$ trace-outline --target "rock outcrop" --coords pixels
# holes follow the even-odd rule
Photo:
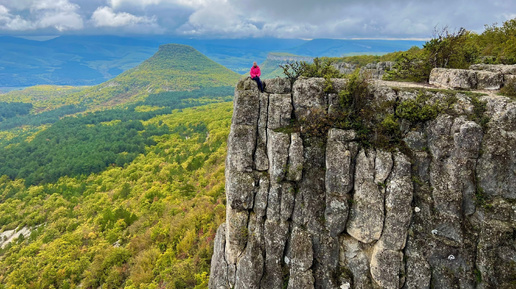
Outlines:
[[[400,126],[404,147],[380,148],[363,144],[357,131],[332,126],[324,136],[303,133],[293,128],[292,123],[302,119],[317,117],[324,118],[339,106],[337,92],[345,88],[346,80],[334,80],[335,92],[325,93],[323,79],[299,79],[292,85],[285,79],[266,80],[266,93],[260,93],[252,80],[246,79],[239,82],[235,91],[233,119],[228,144],[226,167],[227,221],[217,230],[209,287],[213,289],[250,288],[514,288],[516,281],[516,104],[507,98],[495,96],[479,96],[477,100],[460,92],[451,95],[447,92],[428,91],[429,103],[455,98],[452,107],[431,119],[414,123],[404,119]],[[371,87],[375,103],[396,107],[400,101],[416,99],[421,92],[380,87]],[[485,103],[484,111],[478,109],[478,101]]]
[[[360,68],[360,74],[368,77],[374,79],[382,79],[383,75],[388,71],[392,69],[395,62],[387,61],[385,62],[370,63]],[[334,63],[334,67],[339,70],[343,75],[352,74],[355,70],[357,68],[356,64],[345,62]]]
[[[468,69],[458,69],[436,68],[431,71],[429,83],[437,86],[455,89],[460,89],[469,90],[473,89],[488,90],[498,90],[511,80],[516,79],[516,65],[490,65],[481,64],[477,65],[473,65]]]

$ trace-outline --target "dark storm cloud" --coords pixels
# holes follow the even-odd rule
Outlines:
[[[16,0],[0,0],[0,33],[7,34],[68,33],[97,33],[172,34],[205,37],[262,37],[266,36],[296,38],[431,38],[434,28],[447,26],[454,30],[460,27],[481,32],[485,24],[499,23],[516,17],[516,7],[513,0],[484,1],[406,0],[381,1],[377,0],[322,0],[262,0],[258,2],[249,0]]]

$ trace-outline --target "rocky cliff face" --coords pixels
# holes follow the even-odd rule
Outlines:
[[[402,119],[400,127],[404,148],[376,148],[361,142],[358,131],[329,126],[324,135],[312,135],[293,128],[292,123],[315,116],[325,118],[340,105],[337,93],[345,88],[346,80],[334,80],[334,93],[324,93],[324,79],[300,79],[292,85],[285,79],[267,80],[266,93],[259,93],[254,82],[248,79],[239,82],[235,91],[234,112],[228,144],[226,168],[227,220],[217,231],[209,288],[496,288],[516,288],[516,104],[507,98],[496,96],[480,96],[486,108],[478,112],[478,100],[460,92],[425,91],[430,97],[427,102],[445,101],[451,97],[455,99],[451,108],[428,120],[417,122]],[[421,92],[383,87],[369,87],[375,105],[388,104],[388,109],[394,111],[401,101],[417,99]]]

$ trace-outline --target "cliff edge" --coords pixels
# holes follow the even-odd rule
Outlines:
[[[370,122],[389,129],[369,130],[366,135],[358,124],[354,126],[344,121],[330,121],[333,114],[355,103],[343,101],[348,82],[342,79],[333,79],[333,88],[325,91],[325,79],[299,79],[293,85],[285,79],[266,80],[266,93],[259,92],[254,81],[247,78],[239,82],[235,90],[234,107],[226,164],[227,221],[217,231],[211,269],[210,288],[441,288],[514,288],[516,282],[516,103],[508,98],[491,95],[477,95],[461,91],[403,89],[370,85],[367,91],[367,101],[361,110],[369,110]],[[379,140],[383,136],[387,138],[384,146],[364,139],[364,135]]]

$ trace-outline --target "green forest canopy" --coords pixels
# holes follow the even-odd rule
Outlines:
[[[128,130],[153,141],[147,143],[132,161],[121,166],[109,166],[101,172],[72,177],[64,176],[53,182],[29,186],[21,179],[12,180],[5,176],[0,178],[0,231],[27,226],[34,229],[30,237],[19,239],[0,251],[0,288],[76,288],[80,284],[85,288],[96,288],[102,285],[106,288],[206,288],[214,235],[218,226],[224,219],[224,162],[233,104],[225,102],[163,114],[136,123],[131,120],[126,124],[138,126]],[[96,126],[112,126],[114,130],[127,129],[115,121],[97,124],[90,120],[92,130],[101,129]],[[90,118],[86,117],[74,120],[80,124]],[[61,166],[55,163],[56,169]]]

